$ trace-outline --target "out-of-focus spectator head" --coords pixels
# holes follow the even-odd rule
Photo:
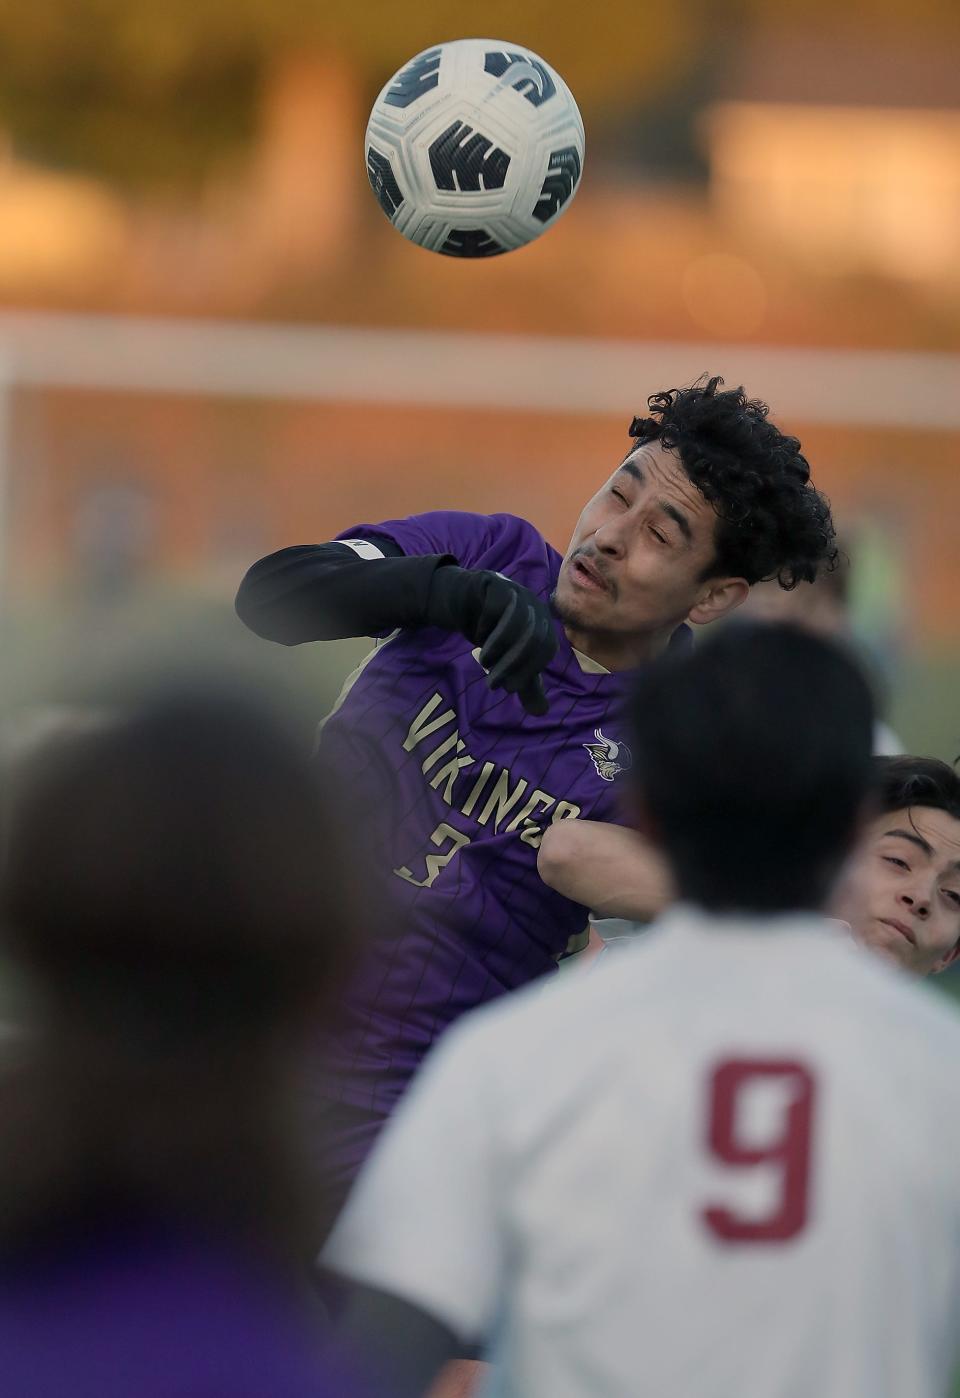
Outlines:
[[[641,827],[664,850],[681,897],[716,912],[741,910],[767,912],[823,907],[853,844],[871,781],[870,759],[874,708],[869,686],[858,665],[837,646],[795,628],[736,623],[687,654],[671,654],[642,674],[632,701],[635,754],[634,777]]]
[[[37,989],[40,1013],[26,1042],[26,1090],[11,1106],[25,1144],[0,1170],[0,1226],[11,1212],[31,1216],[76,1205],[79,1196],[132,1198],[154,1208],[248,1225],[270,1239],[308,1244],[294,1220],[303,1204],[298,1093],[311,1033],[328,1007],[357,938],[359,893],[344,852],[341,831],[354,828],[341,802],[276,712],[237,692],[183,689],[142,701],[88,729],[49,740],[21,765],[10,810],[0,901],[5,946]]]
[[[113,989],[127,1006],[135,990],[146,1018],[167,1019],[171,1035],[179,1012],[186,1035],[210,1025],[246,1034],[303,1003],[323,997],[350,942],[350,909],[356,905],[341,853],[336,805],[278,717],[249,698],[186,690],[148,701],[124,717],[104,721],[94,730],[52,739],[26,764],[10,824],[2,903],[6,945],[68,1005],[80,1012],[88,997],[109,1017]]]
[[[758,621],[792,624],[820,635],[842,639],[848,637],[850,626],[849,609],[850,565],[848,557],[841,550],[833,567],[820,572],[814,581],[800,581],[794,589],[783,589],[776,579],[761,582],[751,589],[744,606],[744,614]]]

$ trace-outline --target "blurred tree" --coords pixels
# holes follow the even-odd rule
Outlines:
[[[869,26],[862,31],[867,37],[876,31],[898,29],[911,32],[948,29],[956,34],[960,26],[960,13],[954,0],[778,0],[774,6],[767,0],[740,0],[745,9],[764,22],[789,25],[804,24],[820,24],[826,17],[832,26],[849,27],[856,25]]]
[[[339,55],[369,96],[414,53],[437,42],[475,32],[481,25],[451,10],[448,0],[418,0],[409,6],[387,0],[83,0],[0,0],[0,122],[11,132],[17,152],[43,162],[95,171],[126,185],[185,185],[245,149],[257,125],[258,99],[265,73],[282,55],[313,49]],[[871,33],[881,23],[956,24],[956,0],[777,0],[733,0],[721,9],[705,0],[675,0],[670,6],[636,0],[486,0],[481,26],[490,36],[531,46],[556,66],[573,88],[590,124],[617,126],[624,114],[679,86],[714,42],[730,42],[740,25],[796,21],[821,14],[834,24],[869,15]]]
[[[310,49],[339,55],[371,96],[411,55],[439,40],[460,37],[460,22],[440,0],[420,0],[408,7],[381,0],[200,0],[0,0],[0,121],[11,132],[17,153],[48,163],[91,170],[128,185],[184,185],[245,148],[256,126],[258,99],[265,73],[281,56]],[[564,74],[582,104],[602,116],[672,82],[698,47],[696,15],[703,0],[678,0],[668,11],[649,0],[606,0],[591,11],[579,0],[489,0],[482,18],[486,33],[537,49]]]

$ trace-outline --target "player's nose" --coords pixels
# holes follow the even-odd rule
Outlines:
[[[609,557],[621,558],[625,555],[626,547],[624,536],[616,523],[611,522],[598,527],[594,537],[594,541],[598,551]]]
[[[923,919],[929,916],[930,908],[930,900],[924,894],[913,894],[905,892],[901,896],[903,904],[917,917]]]

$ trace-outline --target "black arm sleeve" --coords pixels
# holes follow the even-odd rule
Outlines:
[[[424,623],[431,581],[438,567],[457,563],[452,555],[405,556],[392,541],[377,537],[376,546],[390,556],[379,559],[362,559],[345,543],[295,546],[272,553],[252,566],[241,583],[235,603],[238,616],[257,635],[289,646],[311,641],[378,634],[399,627],[413,627]]]
[[[351,1292],[334,1334],[334,1349],[359,1381],[358,1388],[365,1398],[420,1398],[445,1363],[464,1354],[464,1346],[442,1321],[395,1295],[357,1284]]]

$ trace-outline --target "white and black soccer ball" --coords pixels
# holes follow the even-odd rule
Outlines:
[[[521,247],[551,227],[577,191],[584,163],[584,128],[576,102],[563,80],[544,60],[524,47],[495,40],[471,39],[440,44],[417,55],[386,84],[374,104],[365,136],[368,177],[384,213],[404,236],[429,250],[464,258],[488,257]]]

